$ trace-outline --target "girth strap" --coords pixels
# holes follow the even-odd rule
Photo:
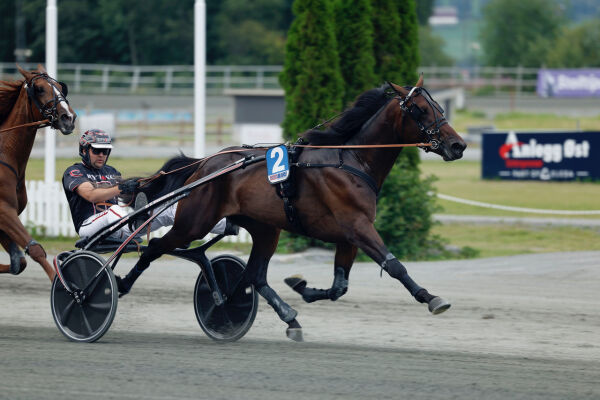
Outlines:
[[[0,164],[4,165],[5,166],[10,170],[11,170],[17,179],[16,190],[18,190],[21,188],[22,184],[22,180],[20,180],[20,179],[17,172],[14,167],[7,163],[1,160],[0,159]]]
[[[344,164],[342,156],[342,149],[339,149],[339,164],[331,164],[309,163],[296,163],[291,165],[303,168],[316,168],[331,167],[341,169],[358,177],[364,180],[367,184],[375,193],[378,197],[379,189],[375,180],[371,176],[364,172],[358,169],[348,165]]]
[[[7,163],[1,160],[0,159],[0,164],[1,164],[5,166],[12,171],[17,179],[18,181],[19,179],[18,174],[14,167]]]

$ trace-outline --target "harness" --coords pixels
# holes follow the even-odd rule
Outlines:
[[[343,148],[401,147],[408,146],[399,144],[383,145],[313,146],[308,144],[301,138],[293,145],[287,146],[290,163],[290,167],[305,168],[335,168],[343,170],[362,179],[373,191],[378,198],[380,189],[374,179],[368,173],[343,163]],[[399,107],[414,120],[421,132],[425,135],[429,142],[415,144],[427,152],[438,149],[441,143],[440,128],[448,122],[444,116],[444,111],[424,87],[412,87],[405,98],[387,81],[388,86],[392,91],[394,98],[398,98]],[[290,178],[275,185],[277,195],[283,200],[284,209],[288,222],[294,226],[303,235],[305,232],[292,201],[297,195],[295,176],[295,169],[290,168]],[[313,148],[333,148],[338,150],[338,164],[298,162],[298,159],[304,147]],[[425,126],[421,120],[426,111],[422,109],[414,102],[414,96],[423,96],[434,113],[434,121]],[[384,105],[370,118],[363,125],[359,133],[365,130],[386,106]],[[343,114],[342,113],[328,120],[327,122]],[[322,127],[323,123],[314,128]]]
[[[59,103],[63,101],[69,104],[69,103],[66,97],[68,93],[68,88],[66,84],[62,82],[58,82],[45,73],[37,74],[29,81],[24,84],[27,91],[29,101],[33,101],[36,106],[42,115],[48,122],[44,125],[39,126],[38,128],[46,126],[54,126],[54,125],[58,118],[58,112],[57,108]],[[35,92],[34,82],[38,79],[43,79],[49,83],[54,88],[58,89],[58,94],[53,90],[53,98],[42,104],[39,100]],[[56,84],[60,85],[60,89],[58,88]]]
[[[68,105],[69,103],[66,97],[68,92],[68,88],[66,84],[55,80],[45,73],[41,73],[35,75],[30,81],[25,82],[24,86],[27,92],[29,102],[33,101],[40,112],[44,120],[27,123],[0,130],[0,133],[20,128],[32,126],[36,126],[36,129],[54,125],[58,118],[58,114],[57,107],[60,102],[65,101]],[[58,94],[54,93],[54,97],[42,105],[36,95],[33,83],[38,79],[44,79],[54,88],[57,86],[52,82],[54,82],[61,86]],[[17,191],[21,186],[22,180],[19,178],[18,173],[14,167],[0,159],[0,163],[12,171],[17,179]]]

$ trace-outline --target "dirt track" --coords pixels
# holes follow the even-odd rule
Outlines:
[[[0,399],[48,399],[78,396],[88,398],[205,399],[349,399],[419,398],[434,399],[600,399],[600,299],[600,252],[568,253],[464,261],[405,264],[414,278],[432,292],[448,298],[454,305],[447,313],[435,317],[428,314],[425,307],[413,301],[401,285],[386,276],[380,279],[377,265],[357,264],[351,273],[349,293],[337,302],[303,303],[281,280],[289,274],[303,272],[310,285],[326,287],[332,280],[331,253],[313,252],[299,256],[277,256],[272,263],[269,278],[271,285],[298,310],[306,342],[298,344],[285,339],[284,326],[263,300],[253,328],[239,343],[219,345],[206,338],[196,323],[192,304],[193,286],[197,272],[192,265],[170,259],[153,265],[129,295],[120,300],[117,315],[109,332],[96,344],[69,343],[54,326],[49,307],[49,286],[39,266],[31,264],[21,277],[0,276]],[[125,259],[117,272],[123,272],[133,260]]]

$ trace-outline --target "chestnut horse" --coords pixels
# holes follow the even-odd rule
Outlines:
[[[376,214],[377,194],[400,152],[402,147],[391,147],[400,144],[427,143],[432,151],[449,161],[461,158],[466,144],[445,119],[442,109],[422,86],[422,76],[415,87],[401,87],[391,83],[363,93],[351,108],[327,130],[310,130],[302,135],[311,145],[374,145],[369,147],[337,149],[325,148],[305,148],[293,166],[296,194],[292,203],[298,223],[290,222],[284,211],[282,200],[268,182],[264,163],[257,163],[222,176],[199,187],[179,202],[173,227],[164,237],[152,240],[136,265],[123,281],[129,288],[150,262],[166,252],[205,236],[216,222],[226,216],[247,230],[253,238],[253,244],[245,276],[276,311],[281,320],[288,324],[287,335],[294,340],[301,340],[301,328],[296,318],[297,312],[284,302],[267,283],[267,270],[269,261],[276,249],[281,229],[302,234],[336,244],[333,287],[327,290],[307,289],[304,281],[291,282],[298,292],[309,291],[307,301],[326,299],[336,300],[347,291],[349,273],[359,247],[391,276],[399,280],[418,302],[428,304],[430,313],[437,314],[448,309],[451,305],[442,298],[431,294],[411,279],[402,263],[387,249],[373,225]],[[181,169],[170,175],[163,175],[140,189],[152,200],[186,183],[193,182],[248,154],[263,155],[265,150],[238,151],[206,159],[195,168]],[[180,157],[167,163],[164,169],[174,170],[195,160]]]
[[[0,273],[10,273],[16,275],[22,272],[26,266],[26,260],[21,248],[44,269],[51,281],[54,279],[55,272],[46,259],[46,254],[42,246],[31,237],[22,224],[18,217],[27,204],[27,196],[25,184],[25,171],[35,138],[37,130],[46,124],[66,135],[73,131],[76,115],[66,99],[67,93],[66,85],[49,77],[42,66],[38,65],[37,70],[29,72],[17,67],[25,79],[11,82],[0,81],[0,183],[0,242],[10,256],[10,265],[0,264]]]

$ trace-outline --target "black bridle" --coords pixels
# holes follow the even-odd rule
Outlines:
[[[444,115],[444,110],[431,96],[427,89],[420,87],[404,87],[410,92],[404,97],[388,82],[389,86],[398,99],[399,105],[403,111],[411,117],[431,145],[432,146],[423,148],[426,152],[438,149],[441,144],[440,128],[448,122]],[[421,119],[426,115],[427,111],[419,107],[414,100],[417,96],[421,96],[425,99],[432,111],[435,119],[426,126]]]
[[[69,104],[68,100],[66,99],[68,92],[68,88],[66,84],[62,82],[59,82],[52,78],[47,73],[37,74],[28,81],[25,84],[29,100],[34,103],[44,118],[50,122],[47,124],[56,129],[55,125],[58,120],[58,112],[57,108],[59,103],[63,101]],[[53,98],[50,100],[42,104],[38,98],[35,88],[34,83],[36,79],[44,79],[53,88],[57,88],[58,94],[53,89]]]

